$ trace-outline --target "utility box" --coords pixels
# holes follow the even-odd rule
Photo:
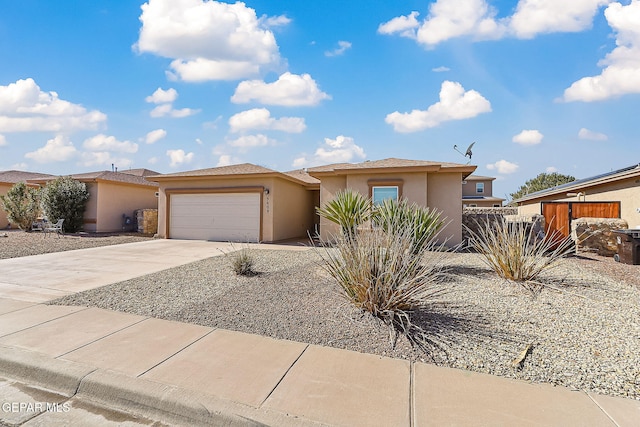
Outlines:
[[[634,265],[640,265],[640,229],[628,229],[626,230],[615,230],[616,239],[618,248],[618,252],[614,257],[615,260],[622,263]]]

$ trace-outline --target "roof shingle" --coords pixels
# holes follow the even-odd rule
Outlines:
[[[0,182],[6,183],[10,183],[14,184],[16,183],[33,179],[45,178],[54,177],[53,175],[40,173],[21,171],[13,170],[9,170],[0,172]]]

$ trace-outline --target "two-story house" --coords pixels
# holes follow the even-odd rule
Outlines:
[[[469,175],[466,179],[462,181],[462,207],[501,207],[505,199],[492,196],[492,183],[495,179],[494,177],[490,177],[475,175]]]

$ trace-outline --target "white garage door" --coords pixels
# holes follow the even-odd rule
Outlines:
[[[260,230],[260,193],[217,193],[215,194],[179,194],[171,195],[169,234],[171,238],[200,240],[258,242]]]

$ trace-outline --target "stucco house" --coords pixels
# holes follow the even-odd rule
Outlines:
[[[0,172],[0,195],[6,195],[9,189],[18,182],[26,182],[31,179],[46,178],[53,178],[53,176],[46,174],[13,170],[9,170]],[[0,202],[0,228],[3,229],[9,227],[9,222],[7,218],[7,213],[2,209],[2,205]]]
[[[155,175],[159,173],[145,169],[135,169],[128,171],[117,172],[107,171],[101,171],[69,175],[75,180],[85,183],[90,196],[85,210],[83,230],[89,232],[114,232],[123,230],[123,216],[133,218],[133,211],[140,209],[157,209],[158,201],[156,194],[159,186],[156,182],[148,181],[145,177],[151,175]],[[43,185],[57,177],[50,177],[32,179],[28,180],[29,183]]]
[[[619,203],[619,218],[626,220],[630,228],[640,228],[640,164],[635,164],[627,167],[598,175],[578,180],[544,190],[532,193],[513,201],[518,207],[519,214],[542,214],[542,202],[608,202]]]
[[[463,207],[501,207],[505,199],[492,196],[492,183],[497,178],[477,175],[470,175],[462,181],[462,203]]]
[[[460,182],[475,170],[476,166],[448,163],[391,158],[354,164],[341,163],[288,172],[280,172],[252,164],[243,164],[147,177],[159,183],[159,199],[158,232],[161,237],[212,240],[234,240],[271,242],[305,236],[319,230],[322,239],[327,239],[338,231],[336,224],[320,219],[315,213],[315,208],[332,199],[338,190],[351,188],[376,201],[386,198],[405,198],[409,201],[441,210],[449,223],[442,236],[450,238],[449,243],[456,244],[461,241],[461,206],[462,190]]]

